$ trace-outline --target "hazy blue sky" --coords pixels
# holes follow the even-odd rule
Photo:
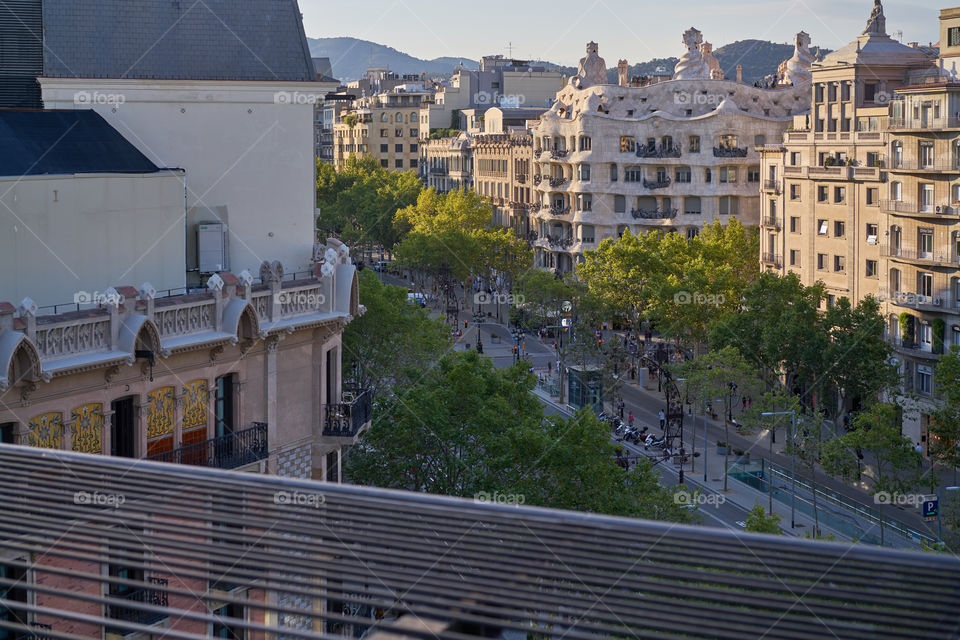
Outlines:
[[[874,0],[688,0],[669,2],[646,0],[588,0],[447,2],[440,0],[358,0],[354,2],[332,2],[328,0],[299,0],[308,37],[350,36],[384,44],[418,57],[462,56],[476,59],[485,54],[508,54],[507,43],[512,41],[514,57],[537,58],[573,65],[583,56],[585,43],[593,39],[600,44],[600,53],[612,67],[621,56],[633,62],[681,54],[681,33],[692,25],[702,31],[705,39],[717,47],[741,39],[763,39],[779,42],[792,42],[794,34],[802,29],[812,35],[813,44],[833,49],[847,43],[863,30]],[[927,42],[938,40],[938,9],[959,3],[941,0],[889,1],[884,3],[888,32],[903,31],[903,41]]]

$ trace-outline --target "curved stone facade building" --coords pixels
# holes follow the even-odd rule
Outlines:
[[[555,103],[534,128],[533,202],[530,224],[536,235],[536,266],[569,272],[584,250],[595,248],[602,239],[622,234],[625,229],[637,234],[655,228],[695,235],[702,226],[734,216],[746,224],[760,223],[760,158],[755,147],[780,140],[795,116],[810,111],[810,84],[765,89],[725,80],[702,78],[672,80],[638,87],[594,84],[582,73],[557,94]],[[597,53],[588,47],[588,57]]]

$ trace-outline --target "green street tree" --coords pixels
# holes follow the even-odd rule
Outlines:
[[[394,225],[394,216],[397,210],[404,208],[415,202],[423,187],[414,172],[390,172],[380,166],[373,157],[350,156],[339,172],[330,165],[322,162],[317,163],[317,205],[319,212],[317,223],[318,233],[322,236],[334,235],[352,244],[380,245],[390,252],[403,235],[404,229]]]
[[[371,270],[362,270],[359,276],[359,302],[367,308],[364,314],[356,318],[345,328],[343,336],[343,369],[346,377],[352,375],[361,386],[372,389],[378,401],[389,401],[396,389],[404,389],[418,379],[421,371],[430,367],[452,346],[449,327],[440,320],[431,318],[425,309],[408,303],[406,289],[383,284]]]
[[[870,478],[869,494],[874,496],[882,517],[885,504],[889,504],[893,496],[917,491],[923,483],[934,485],[937,479],[924,475],[922,468],[923,456],[915,450],[912,442],[901,434],[898,409],[894,404],[878,403],[858,415],[853,422],[853,430],[826,443],[822,448],[821,463],[824,470],[849,482],[858,480],[861,474],[856,453],[860,451],[864,457],[866,468],[863,473]],[[881,517],[881,545],[884,540],[883,518]]]
[[[363,484],[465,497],[493,499],[497,496],[527,504],[618,515],[688,521],[691,515],[673,500],[672,493],[660,486],[649,464],[640,464],[628,473],[616,463],[608,429],[587,411],[570,418],[544,417],[542,406],[530,392],[536,381],[523,363],[501,370],[474,352],[448,354],[400,394],[393,406],[375,416],[370,430],[364,434],[348,460],[347,473],[351,481]]]
[[[934,413],[929,429],[930,433],[929,446],[931,455],[941,463],[954,469],[954,477],[956,485],[956,471],[960,464],[960,348],[953,346],[947,354],[943,355],[934,372],[934,382],[941,401]]]
[[[762,505],[756,504],[748,513],[745,523],[744,530],[748,532],[773,534],[778,535],[783,534],[780,525],[781,518],[778,514],[772,513],[768,515]]]
[[[722,398],[723,404],[726,450],[724,462],[724,490],[728,490],[728,479],[727,475],[730,449],[729,442],[730,416],[734,405],[744,396],[759,398],[766,392],[766,385],[762,378],[757,374],[755,366],[747,361],[737,350],[731,347],[724,348],[706,353],[690,361],[672,366],[671,370],[676,378],[683,378],[691,403],[709,403]]]

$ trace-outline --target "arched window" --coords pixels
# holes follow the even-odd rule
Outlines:
[[[381,122],[388,122],[388,114],[385,112],[384,111],[381,115]]]
[[[891,163],[893,168],[901,168],[903,161],[903,145],[902,141],[896,140],[891,143]]]
[[[890,196],[891,200],[896,201],[902,201],[902,183],[897,181],[890,183]]]
[[[403,117],[402,113],[397,113],[395,118],[395,122],[398,123],[402,123],[403,121]]]
[[[417,122],[418,117],[416,112],[411,112],[409,118],[409,123],[413,123]]]

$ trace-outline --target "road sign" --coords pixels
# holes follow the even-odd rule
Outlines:
[[[931,500],[927,500],[923,502],[923,517],[926,522],[934,521],[938,519],[939,505],[939,501],[935,499]]]

